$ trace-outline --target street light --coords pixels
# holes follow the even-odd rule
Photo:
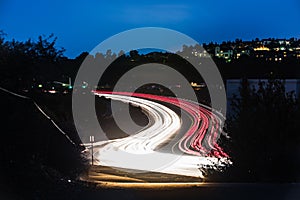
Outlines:
[[[92,160],[92,165],[94,165],[94,153],[93,146],[94,140],[94,136],[90,136],[91,148],[92,154],[91,152]]]

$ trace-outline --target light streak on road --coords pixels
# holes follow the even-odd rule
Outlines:
[[[149,124],[137,133],[128,137],[95,143],[96,148],[95,155],[98,159],[100,165],[124,168],[168,173],[199,177],[204,177],[199,168],[210,165],[211,166],[222,165],[229,162],[228,155],[218,146],[217,142],[218,136],[221,132],[222,117],[219,113],[211,111],[209,108],[191,101],[169,97],[146,94],[121,92],[92,91],[97,95],[131,104],[136,106],[140,106],[143,110],[147,112],[149,116]],[[177,106],[186,112],[191,119],[192,124],[184,135],[176,144],[183,154],[175,154],[170,148],[170,152],[160,152],[155,149],[166,142],[177,133],[181,125],[180,117],[168,107],[156,102],[158,101],[163,102]]]
[[[152,123],[150,122],[148,126],[137,133],[128,137],[120,139],[117,139],[112,143],[114,148],[128,152],[137,154],[141,154],[152,153],[155,148],[160,145],[162,141],[168,139],[173,136],[180,127],[181,124],[179,116],[173,111],[165,106],[151,101],[139,98],[125,96],[112,94],[103,94],[104,97],[114,100],[123,101],[121,102],[129,103],[134,105],[139,106],[143,109],[148,112],[151,121],[153,121]]]

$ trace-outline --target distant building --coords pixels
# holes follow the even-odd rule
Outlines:
[[[276,42],[280,45],[290,45],[290,41],[286,39],[276,39]]]
[[[198,49],[192,49],[192,52],[191,53],[195,56],[197,57],[208,58],[210,57],[210,55],[207,51],[203,50],[202,51]]]
[[[263,45],[267,45],[271,43],[273,41],[270,39],[263,39],[261,40]]]
[[[252,49],[248,46],[246,47],[238,47],[234,49],[234,57],[235,59],[239,59],[241,57],[239,56],[245,55],[250,56]]]
[[[233,49],[230,47],[228,47],[224,48],[226,47],[220,48],[222,47],[218,46],[215,49],[215,56],[219,58],[229,59],[233,57]]]
[[[254,48],[254,51],[269,51],[271,50],[267,47],[263,46],[259,46],[259,47]]]

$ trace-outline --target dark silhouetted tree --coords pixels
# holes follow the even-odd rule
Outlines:
[[[233,113],[228,123],[229,130],[232,140],[229,150],[232,157],[233,163],[233,170],[232,171],[237,179],[249,181],[299,181],[300,176],[299,171],[300,166],[299,159],[299,148],[300,144],[299,125],[299,104],[293,92],[286,93],[285,88],[284,81],[271,79],[266,82],[259,82],[256,88],[250,85],[247,80],[241,81],[240,94],[234,97],[232,104]]]

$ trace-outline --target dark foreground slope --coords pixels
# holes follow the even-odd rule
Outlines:
[[[85,162],[80,153],[81,150],[79,146],[70,142],[54,125],[37,107],[32,100],[19,97],[1,90],[0,95],[1,100],[0,107],[1,135],[0,156],[0,172],[1,192],[12,193],[22,196],[35,197],[43,196],[39,190],[43,188],[51,187],[51,183],[56,184],[59,179],[62,184],[70,179],[74,180],[77,176],[85,167]],[[48,188],[50,192],[52,190]]]

